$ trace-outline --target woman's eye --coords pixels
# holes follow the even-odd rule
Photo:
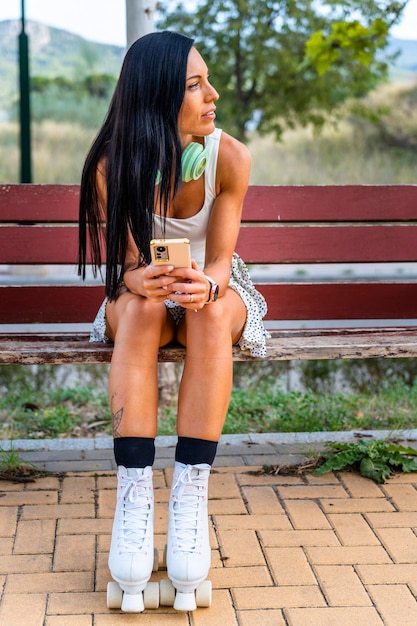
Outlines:
[[[189,85],[190,90],[191,89],[195,89],[199,86],[199,82],[196,82]]]

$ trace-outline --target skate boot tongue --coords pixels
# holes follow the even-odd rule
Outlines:
[[[145,548],[144,544],[147,540],[147,535],[148,519],[152,512],[153,493],[152,486],[152,468],[148,467],[144,468],[125,468],[120,465],[118,475],[119,481],[118,498],[121,502],[120,522],[118,537],[119,552],[134,553]]]
[[[173,501],[172,506],[175,522],[176,550],[186,554],[198,553],[201,549],[201,525],[199,521],[201,513],[199,509],[199,504],[203,501],[207,500],[207,475],[210,470],[210,466],[205,464],[198,465],[184,465],[182,471],[174,477],[173,493],[172,497]]]

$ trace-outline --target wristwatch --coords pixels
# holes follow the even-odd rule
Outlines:
[[[205,276],[210,285],[209,297],[208,298],[207,303],[215,302],[217,300],[219,293],[219,286],[213,279],[206,275]]]

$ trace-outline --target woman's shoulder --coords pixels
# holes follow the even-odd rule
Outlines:
[[[218,164],[221,169],[225,168],[230,174],[233,170],[241,172],[250,169],[251,161],[250,153],[246,145],[229,134],[223,131],[221,134],[219,150]]]
[[[220,139],[220,151],[225,153],[227,157],[228,156],[234,156],[240,159],[246,160],[250,160],[250,153],[246,145],[229,134],[224,131],[222,131]]]

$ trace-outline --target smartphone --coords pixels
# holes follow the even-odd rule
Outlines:
[[[191,267],[191,262],[190,241],[186,238],[181,239],[155,239],[150,242],[151,254],[154,265],[172,265],[177,268]]]

